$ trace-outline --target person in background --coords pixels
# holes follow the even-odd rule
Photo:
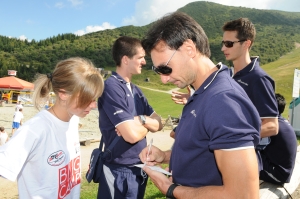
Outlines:
[[[189,16],[178,11],[165,16],[152,24],[142,43],[145,51],[150,54],[153,64],[153,70],[160,75],[162,83],[172,83],[178,87],[183,88],[192,85],[195,90],[194,94],[188,99],[187,104],[183,107],[182,116],[176,130],[176,137],[172,150],[162,151],[153,145],[149,154],[146,146],[140,154],[140,159],[148,165],[153,165],[161,163],[169,163],[172,179],[146,166],[142,167],[158,188],[168,198],[242,198],[257,199],[259,195],[258,157],[255,148],[259,141],[259,135],[260,119],[257,111],[245,92],[229,75],[228,68],[221,63],[215,64],[210,59],[210,50],[207,36],[201,26]]]
[[[284,112],[285,106],[286,104],[284,96],[278,93],[275,94],[277,101],[279,113],[278,121],[279,127],[279,133],[275,136],[270,136],[271,140],[270,144],[266,146],[264,150],[260,151],[262,159],[263,165],[263,170],[260,171],[260,180],[261,180],[275,184],[282,184],[290,182],[290,179],[294,168],[297,151],[297,145],[298,145],[296,136],[295,132],[293,128],[285,118],[283,118],[281,114]]]
[[[8,140],[8,136],[7,132],[6,132],[4,127],[0,127],[0,146],[5,144]]]
[[[22,120],[24,117],[22,111],[23,109],[22,108],[18,109],[16,107],[16,110],[13,117],[12,130],[11,136],[13,136],[14,133],[16,129],[17,129],[21,126],[19,125],[22,125]]]
[[[105,162],[103,167],[104,175],[101,175],[98,191],[98,198],[109,199],[129,198],[134,199],[143,199],[148,178],[141,174],[141,168],[131,166],[140,163],[139,155],[140,151],[147,145],[146,138],[148,131],[155,132],[162,129],[161,117],[155,112],[140,89],[135,85],[131,81],[133,75],[141,74],[142,68],[146,63],[145,58],[145,52],[141,44],[140,40],[131,37],[123,36],[117,39],[113,45],[112,52],[113,58],[116,64],[116,72],[112,72],[112,74],[105,82],[105,86],[103,94],[98,100],[99,118],[99,126],[105,146],[109,146],[116,136],[122,136],[113,149],[111,160]]]
[[[260,136],[262,139],[257,149],[263,149],[269,142],[269,137],[277,135],[278,131],[278,113],[277,104],[275,96],[275,85],[274,81],[259,65],[259,57],[250,57],[250,51],[255,39],[256,31],[252,22],[246,18],[240,18],[225,23],[222,28],[223,32],[222,50],[227,60],[233,62],[233,67],[232,78],[244,89],[259,113],[261,120],[261,125]]]
[[[38,78],[34,83],[34,91],[32,99],[35,107],[40,110],[49,96],[49,92],[52,91],[56,94],[56,100],[54,106],[47,110],[43,109],[32,118],[27,121],[17,130],[12,138],[5,145],[0,147],[0,175],[5,178],[12,181],[17,179],[18,183],[18,192],[20,198],[36,198],[51,199],[55,198],[66,199],[80,199],[80,193],[81,174],[80,157],[80,146],[78,132],[78,117],[85,117],[94,108],[96,108],[96,101],[103,91],[104,82],[100,73],[89,60],[77,57],[59,61],[51,74],[40,74]]]
[[[23,104],[22,106],[21,101],[18,101],[15,108],[17,112],[18,111],[20,110],[18,109],[23,109]]]

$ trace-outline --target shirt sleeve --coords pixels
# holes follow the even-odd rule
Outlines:
[[[28,126],[23,126],[17,130],[12,138],[4,145],[0,147],[0,175],[9,180],[14,181],[15,181],[18,175],[22,169],[24,165],[30,154],[37,145],[38,141],[38,138],[33,135],[35,134],[31,134]]]
[[[121,122],[125,121],[126,120],[132,120],[134,116],[133,113],[134,111],[132,106],[132,111],[130,108],[128,104],[126,92],[124,90],[121,86],[112,83],[104,85],[106,86],[104,91],[102,95],[99,99],[100,105],[103,110],[107,116],[113,124],[115,126]]]
[[[250,100],[240,95],[233,95],[230,93],[222,93],[215,96],[211,99],[209,104],[202,110],[206,112],[205,113],[204,121],[205,127],[204,127],[209,134],[210,141],[209,142],[209,147],[211,150],[222,149],[232,149],[253,147],[257,145],[259,141],[259,137],[260,121],[259,116],[255,108],[252,104]]]
[[[252,91],[252,96],[254,96],[252,100],[253,103],[258,111],[261,118],[275,118],[279,116],[278,111],[276,98],[274,89],[270,81],[267,77],[263,76],[265,77],[261,77],[255,81],[255,85],[253,85],[254,89]]]

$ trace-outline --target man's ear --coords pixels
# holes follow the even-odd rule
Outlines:
[[[189,57],[194,58],[196,55],[197,50],[196,49],[195,43],[190,39],[187,40],[183,43],[186,49],[187,53]]]
[[[252,43],[250,40],[247,40],[244,42],[246,47],[249,49]]]
[[[121,60],[121,66],[122,64],[122,63],[126,65],[128,64],[128,60],[129,58],[125,55],[124,55]]]

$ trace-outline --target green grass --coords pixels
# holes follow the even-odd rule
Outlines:
[[[288,118],[289,106],[290,102],[292,102],[292,91],[293,87],[294,71],[296,68],[300,69],[300,48],[297,49],[283,56],[278,60],[276,61],[262,66],[263,69],[274,79],[276,88],[276,92],[281,94],[285,97],[287,104],[285,110],[283,114],[282,113],[283,117]]]
[[[169,115],[175,117],[177,117],[181,115],[182,110],[183,106],[181,105],[176,104],[171,100],[171,96],[170,94],[153,91],[146,89],[141,89],[148,100],[150,105],[151,105],[158,115],[161,115],[162,118],[167,118],[168,116]]]
[[[85,172],[82,173],[81,189],[81,193],[80,198],[83,199],[94,199],[97,197],[98,185],[100,184],[91,182],[92,183],[88,183],[85,177]],[[147,185],[145,194],[144,199],[164,199],[165,197],[156,187],[150,179],[149,178]]]
[[[97,198],[98,184],[92,182],[90,183],[87,182],[85,175],[86,172],[83,172],[81,178],[82,178],[81,183],[81,191],[80,198],[83,199],[93,199]]]

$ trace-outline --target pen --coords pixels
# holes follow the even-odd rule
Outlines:
[[[148,148],[146,159],[146,162],[144,163],[146,163],[149,156],[152,145],[153,141],[153,138],[151,138]]]

